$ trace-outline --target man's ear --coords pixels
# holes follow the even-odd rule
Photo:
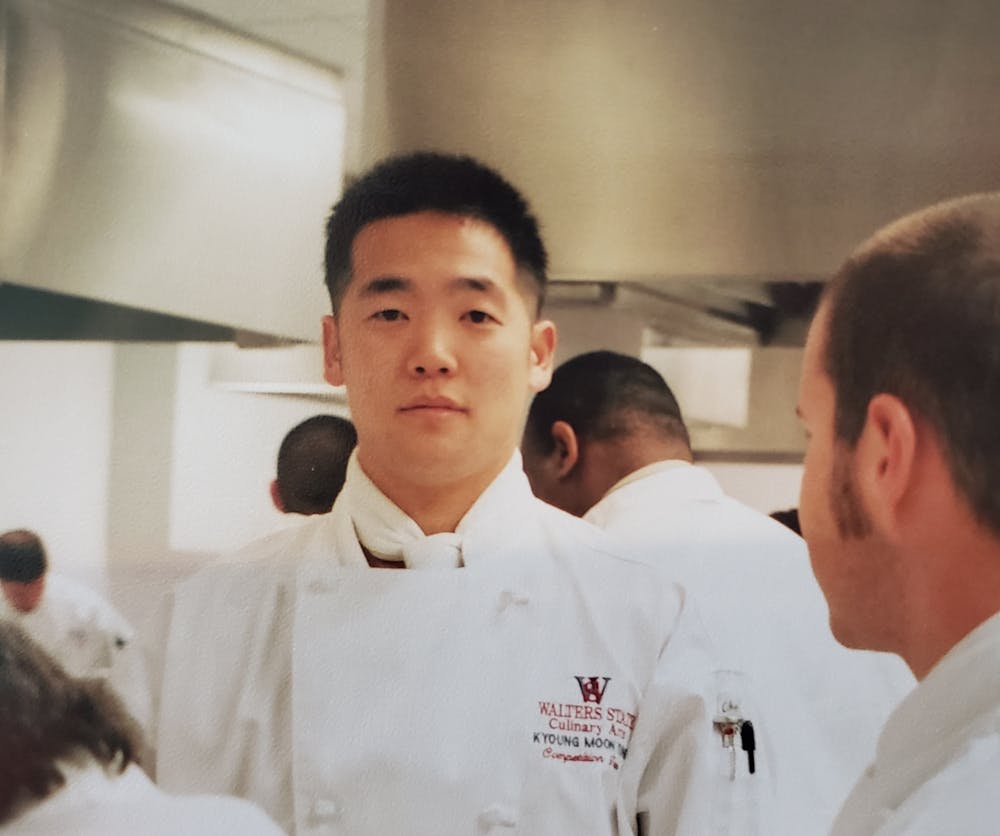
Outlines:
[[[324,349],[324,377],[332,386],[342,386],[344,382],[339,341],[339,331],[335,318],[330,315],[325,315],[322,320],[323,345]]]
[[[545,389],[551,381],[557,338],[556,326],[550,320],[539,320],[533,324],[531,333],[529,383],[531,391],[536,393]]]
[[[871,399],[868,406],[865,423],[855,451],[858,485],[869,511],[884,531],[895,527],[901,504],[912,486],[917,452],[917,429],[913,414],[902,400],[892,394],[880,393]]]
[[[551,433],[555,446],[554,456],[555,460],[555,475],[560,480],[566,478],[573,470],[579,459],[579,448],[577,435],[571,425],[564,421],[556,420],[551,427]]]
[[[275,479],[270,482],[270,495],[275,508],[280,512],[284,513],[285,509],[283,500],[280,491],[278,480]]]

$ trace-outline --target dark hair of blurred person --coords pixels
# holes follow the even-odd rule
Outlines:
[[[110,772],[121,773],[136,759],[141,743],[141,734],[137,725],[102,680],[72,678],[21,630],[12,624],[0,622],[0,792],[0,823],[11,820],[23,806],[43,800],[64,785],[65,777],[59,763],[88,755]]]
[[[797,534],[801,536],[801,528],[799,523],[798,508],[789,508],[791,509],[775,510],[769,514],[770,517],[788,528]]]
[[[277,509],[283,512],[307,515],[328,513],[345,482],[348,459],[357,442],[357,435],[353,424],[347,419],[332,415],[317,415],[300,422],[286,434],[280,446],[277,459],[276,478],[271,484],[271,497]]]
[[[659,373],[638,358],[605,350],[576,355],[558,367],[549,387],[536,395],[530,407],[522,444],[525,469],[536,496],[578,516],[586,514],[616,482],[651,462],[666,459],[692,461],[689,436],[675,395]]]
[[[45,548],[39,536],[28,529],[15,529],[0,534],[0,583],[4,594],[14,608],[22,612],[29,612],[36,608],[44,591],[46,574],[48,563]]]

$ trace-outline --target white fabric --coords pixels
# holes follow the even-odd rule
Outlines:
[[[282,831],[255,806],[243,800],[213,796],[169,796],[154,786],[138,766],[131,765],[121,774],[109,773],[90,758],[85,766],[62,765],[61,770],[67,779],[66,784],[46,799],[28,808],[13,820],[0,827],[5,836],[281,836]]]
[[[901,661],[889,655],[847,651],[830,635],[825,602],[812,574],[803,540],[780,524],[726,496],[708,470],[685,462],[669,461],[645,467],[614,487],[585,517],[627,543],[632,553],[661,568],[692,593],[725,665],[732,670],[731,686],[737,693],[749,688],[745,710],[754,723],[758,747],[756,775],[740,772],[746,793],[738,803],[757,806],[770,834],[825,834],[854,781],[871,759],[880,727],[891,710],[913,686],[913,678]]]
[[[402,561],[407,568],[423,569],[438,568],[455,568],[462,565],[460,525],[455,533],[425,535],[419,525],[387,498],[371,481],[360,466],[356,448],[350,456],[347,470],[349,475],[342,490],[342,499],[353,522],[358,539],[369,552],[383,560]]]
[[[932,670],[891,716],[880,738],[875,761],[862,776],[837,819],[834,836],[937,836],[942,833],[965,836],[993,836],[997,833],[996,802],[998,776],[1000,772],[1000,614],[995,615],[966,636]]]
[[[94,590],[57,573],[49,572],[46,576],[44,591],[36,608],[27,614],[19,611],[0,592],[0,619],[15,623],[44,648],[71,676],[105,678],[140,725],[147,729],[150,719],[150,693],[146,669],[141,650],[130,626],[118,612]]]
[[[163,692],[157,778],[170,790],[199,788],[251,797],[297,836],[325,832],[352,834],[470,834],[513,830],[528,834],[636,834],[640,815],[647,833],[704,835],[732,830],[712,825],[719,753],[711,725],[715,704],[705,647],[680,590],[649,567],[611,554],[601,532],[534,499],[516,455],[460,523],[464,568],[429,572],[371,569],[364,560],[346,500],[338,499],[331,514],[249,549],[237,559],[204,570],[176,589]]]

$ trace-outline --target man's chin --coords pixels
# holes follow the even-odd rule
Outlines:
[[[857,619],[831,612],[829,622],[832,634],[839,644],[846,648],[853,650],[880,651],[887,650],[888,648],[879,646],[879,642],[875,641],[873,632],[865,629],[857,623]]]
[[[441,439],[441,443],[430,445],[422,445],[421,448],[405,454],[400,453],[400,460],[395,463],[394,470],[401,474],[405,473],[405,478],[412,484],[429,488],[440,487],[462,481],[491,469],[492,464],[478,460],[471,456],[467,445],[453,444]]]

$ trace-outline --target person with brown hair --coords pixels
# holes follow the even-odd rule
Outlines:
[[[1000,192],[972,196],[936,205],[899,220],[875,234],[844,263],[827,288],[807,337],[797,409],[808,436],[799,511],[814,573],[827,599],[831,631],[847,647],[893,652],[903,658],[920,682],[889,718],[881,734],[874,763],[864,772],[836,821],[836,836],[954,833],[975,836],[997,833],[995,798],[1000,755]]]
[[[250,803],[241,800],[206,796],[185,798],[168,796],[151,782],[135,759],[142,748],[141,730],[103,680],[72,678],[39,646],[13,624],[0,622],[0,830],[7,836],[161,836],[212,834],[239,836],[277,836],[282,832]]]

